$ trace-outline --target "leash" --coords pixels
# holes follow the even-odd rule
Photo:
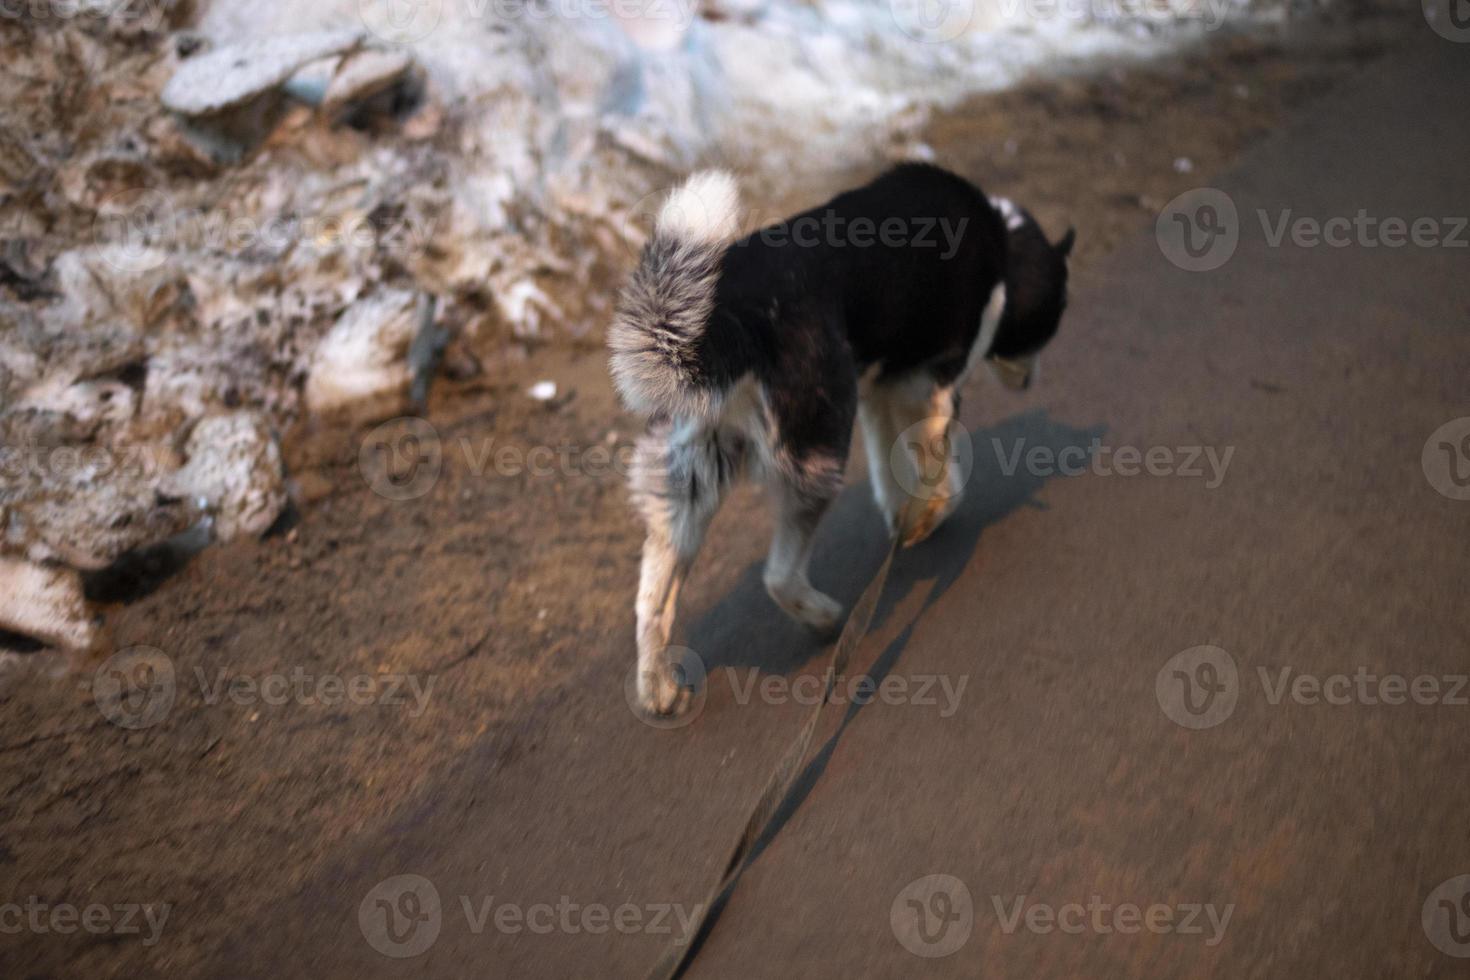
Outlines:
[[[837,676],[844,673],[852,653],[866,633],[908,523],[908,506],[901,514],[884,560],[873,578],[855,604],[836,643],[827,667],[824,694],[809,714],[802,728],[773,771],[750,813],[744,828],[727,861],[722,875],[694,916],[685,943],[669,948],[648,975],[647,980],[673,980],[690,961],[698,938],[709,920],[710,912],[722,894],[734,884],[749,861],[753,849],[778,808],[786,799],[805,759],[822,713],[833,691]]]

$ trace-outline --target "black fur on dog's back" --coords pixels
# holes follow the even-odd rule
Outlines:
[[[922,366],[953,362],[958,373],[979,330],[981,313],[1006,267],[1006,226],[982,192],[964,179],[933,166],[912,164],[895,168],[869,184],[738,241],[726,251],[716,292],[715,312],[705,338],[710,361],[728,365],[732,372],[769,370],[772,358],[796,356],[818,344],[815,336],[803,343],[800,333],[836,332],[823,340],[850,348],[852,364],[859,372],[876,363],[884,375],[894,375]],[[880,230],[886,221],[901,225],[902,244],[888,244],[876,233],[863,236],[864,243],[854,243],[853,223],[862,220]],[[793,240],[813,224],[843,230],[819,233],[813,243]],[[952,253],[940,227],[958,230],[958,242]]]
[[[852,423],[857,375],[876,365],[880,381],[923,368],[942,386],[956,380],[970,361],[985,310],[998,286],[1006,286],[1004,312],[994,339],[974,356],[1029,354],[1050,339],[1065,301],[1067,241],[1053,248],[1030,215],[1003,201],[1000,208],[971,182],[931,164],[906,164],[785,221],[696,252],[698,275],[681,280],[679,229],[658,230],[625,297],[609,341],[615,351],[613,373],[629,404],[655,416],[705,417],[716,411],[722,394],[747,374],[754,376],[769,402],[783,439],[845,454]],[[669,299],[697,296],[697,330],[684,323]],[[733,194],[719,198],[719,208],[735,208]],[[701,176],[670,199],[688,197]],[[713,217],[732,225],[733,215],[720,213]]]

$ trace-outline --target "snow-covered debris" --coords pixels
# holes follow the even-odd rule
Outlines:
[[[361,29],[342,29],[243,41],[226,45],[183,62],[159,95],[165,108],[190,116],[204,116],[235,108],[283,85],[290,77],[307,64],[351,49],[364,39]]]
[[[371,400],[387,399],[397,404],[407,399],[413,380],[413,367],[408,356],[410,347],[421,332],[428,329],[421,295],[403,290],[388,290],[355,303],[338,320],[319,345],[313,357],[305,388],[307,409],[320,414],[349,407]]]
[[[270,528],[287,504],[285,476],[279,449],[267,421],[257,412],[242,412],[205,418],[193,427],[184,451],[187,462],[165,480],[166,489],[179,496],[198,500],[213,517],[215,536],[222,541],[245,535],[260,535]]]
[[[96,633],[96,624],[90,615],[84,598],[80,575],[74,570],[40,565],[22,560],[0,556],[0,628],[57,646],[84,649],[92,646]]]

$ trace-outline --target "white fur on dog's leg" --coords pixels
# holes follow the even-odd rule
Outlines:
[[[643,550],[636,607],[638,659],[636,691],[640,708],[655,715],[678,715],[693,702],[690,692],[668,651],[680,589],[692,565],[729,479],[739,468],[741,460],[727,449],[723,457],[718,438],[692,425],[669,433],[650,433],[639,440],[630,477],[633,500],[643,514],[648,531]]]
[[[637,685],[639,704],[644,710],[657,715],[671,715],[677,707],[679,689],[666,653],[683,574],[672,543],[661,535],[651,532],[644,545],[636,609],[638,658]]]
[[[813,587],[808,580],[808,568],[816,526],[826,505],[801,501],[796,493],[788,487],[776,488],[777,506],[777,524],[764,574],[764,583],[770,596],[787,614],[816,631],[824,633],[832,631],[841,619],[844,610],[840,603]]]
[[[864,393],[858,407],[871,488],[875,503],[884,519],[887,531],[891,535],[896,532],[898,519],[907,496],[896,476],[891,460],[892,448],[899,434],[892,424],[892,408],[886,403],[892,394],[886,386],[874,384]]]

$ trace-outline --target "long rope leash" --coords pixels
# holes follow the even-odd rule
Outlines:
[[[823,696],[813,708],[802,728],[773,771],[750,813],[744,828],[725,865],[723,873],[703,904],[697,907],[683,943],[669,947],[648,975],[648,980],[673,980],[688,963],[712,909],[725,891],[732,886],[750,859],[754,848],[779,807],[787,798],[808,752],[823,709],[829,701],[838,676],[844,674],[852,653],[866,634],[908,522],[909,509],[906,505],[901,515],[884,560],[873,578],[855,604],[834,647],[827,669]]]

